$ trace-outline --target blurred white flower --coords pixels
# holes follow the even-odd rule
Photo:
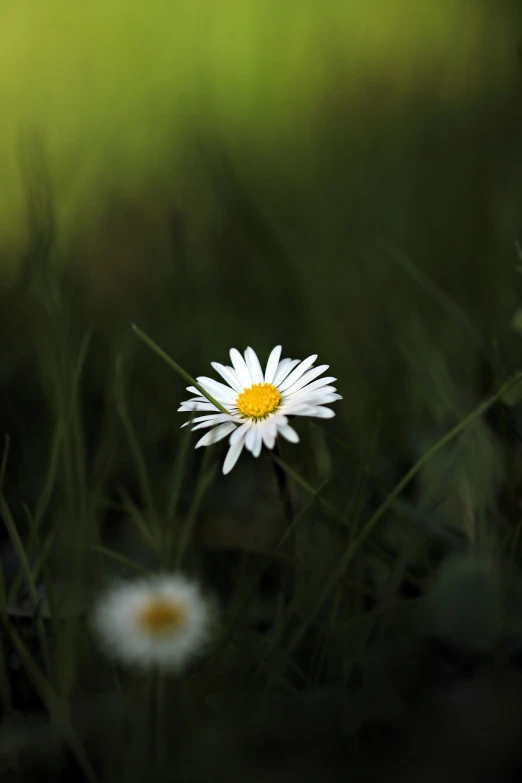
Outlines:
[[[107,654],[124,663],[144,668],[157,667],[162,670],[179,671],[198,654],[204,650],[210,638],[213,612],[211,605],[203,596],[197,584],[180,575],[170,575],[164,574],[118,584],[101,597],[93,613],[92,626]]]
[[[197,442],[196,447],[207,446],[230,435],[230,446],[223,467],[223,473],[230,473],[245,446],[256,457],[260,455],[263,444],[270,449],[274,447],[277,436],[281,435],[291,442],[298,442],[298,435],[288,422],[288,416],[307,416],[323,418],[331,418],[336,414],[324,405],[342,399],[331,384],[337,379],[333,377],[317,378],[328,369],[328,365],[313,367],[318,355],[313,355],[302,361],[287,358],[280,360],[281,346],[277,346],[271,351],[264,373],[256,353],[250,347],[245,350],[244,358],[235,347],[230,350],[232,367],[213,362],[212,366],[229,385],[204,376],[197,378],[197,383],[229,412],[224,414],[192,385],[187,390],[198,395],[181,404],[179,412],[209,412],[181,425],[194,424],[193,429],[213,428]]]

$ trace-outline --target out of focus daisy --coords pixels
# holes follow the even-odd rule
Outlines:
[[[212,609],[197,585],[180,575],[158,575],[116,585],[100,599],[93,613],[92,624],[101,644],[107,653],[121,662],[145,668],[156,667],[163,670],[180,671],[191,659],[204,650],[209,639],[212,620]]]
[[[263,444],[270,449],[274,447],[278,434],[295,443],[299,441],[298,435],[288,422],[288,416],[307,416],[323,418],[331,418],[336,414],[326,405],[342,398],[331,384],[337,379],[330,376],[319,378],[328,368],[328,364],[313,367],[318,355],[312,355],[302,361],[287,358],[280,360],[282,346],[277,346],[271,351],[264,373],[254,350],[248,346],[243,357],[236,348],[230,350],[231,367],[213,361],[212,366],[226,382],[225,384],[204,376],[196,378],[198,384],[214,398],[228,413],[222,412],[193,386],[186,388],[196,396],[181,404],[178,412],[206,412],[183,425],[193,424],[193,430],[211,428],[197,443],[196,447],[207,446],[230,435],[230,446],[223,467],[223,473],[230,473],[245,446],[256,458],[261,452]]]

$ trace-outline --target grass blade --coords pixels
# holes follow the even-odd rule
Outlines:
[[[178,375],[195,387],[205,397],[223,413],[228,415],[229,411],[215,399],[204,389],[164,351],[149,337],[133,323],[132,329],[144,343],[178,373]]]

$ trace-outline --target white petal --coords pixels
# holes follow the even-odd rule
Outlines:
[[[265,383],[272,383],[274,379],[278,366],[278,364],[282,349],[282,345],[277,345],[271,352],[268,359],[265,371],[264,379]]]
[[[214,417],[210,420],[202,422],[196,425],[191,430],[194,431],[201,429],[205,429],[209,427],[224,423],[228,423],[231,421],[231,417],[226,416],[225,414],[221,414],[221,416]],[[234,426],[239,426],[240,422],[236,422]]]
[[[289,385],[291,378],[289,377],[284,383],[285,389],[285,393],[291,394],[304,387],[324,372],[330,365],[321,365],[311,369]],[[294,371],[297,372],[299,368]]]
[[[265,444],[269,449],[273,449],[275,444],[276,436],[271,432],[265,428],[262,433],[262,437]]]
[[[262,429],[258,427],[255,430],[255,441],[252,453],[255,458],[259,457],[262,449],[263,442],[262,433]]]
[[[184,403],[178,408],[178,412],[205,411],[213,411],[220,412],[218,408],[211,403],[207,401],[205,402],[188,402]]]
[[[221,364],[217,362],[212,362],[211,365],[229,384],[233,389],[239,393],[243,391],[243,387],[236,372],[231,368],[227,366]]]
[[[235,403],[238,394],[233,389],[212,379],[203,376],[196,379],[205,390],[217,399],[221,400],[225,399]],[[185,389],[195,395],[202,396],[202,391],[193,386],[190,386]]]
[[[328,408],[317,406],[309,405],[303,406],[292,410],[292,412],[288,415],[308,416],[322,418],[331,418],[335,416],[335,412]]]
[[[319,396],[331,394],[336,392],[336,387],[327,385],[326,386],[310,390],[309,386],[300,389],[290,395],[285,393],[284,399],[290,403],[297,400],[301,400]],[[310,384],[311,387],[314,384]]]
[[[281,360],[276,371],[273,381],[272,380],[273,385],[278,386],[283,381],[293,368],[299,364],[299,360],[294,360],[286,358],[286,359]]]
[[[286,416],[305,415],[307,410],[311,407],[308,403],[304,402],[299,402],[291,405],[285,406],[282,409]]]
[[[278,413],[271,416],[267,419],[267,423],[269,427],[275,426],[276,430],[280,426],[289,422],[285,414]]]
[[[263,439],[268,448],[271,449],[274,447],[277,435],[278,428],[287,425],[288,421],[286,417],[280,415],[269,418],[265,421],[261,430]]]
[[[315,395],[311,395],[307,400],[308,404],[316,406],[326,405],[337,401],[342,398],[340,395],[332,393],[333,394]]]
[[[245,437],[245,446],[249,451],[253,452],[253,447],[255,443],[255,435],[256,427],[252,425],[248,430]]]
[[[299,442],[299,437],[297,433],[290,425],[286,424],[278,428],[278,432],[289,441],[295,443]]]
[[[251,377],[254,384],[259,384],[264,382],[263,374],[261,366],[258,358],[255,352],[251,347],[247,347],[245,354],[245,360]]]
[[[252,453],[254,457],[258,457],[261,451],[262,445],[262,435],[261,437],[262,424],[257,423],[248,430],[245,439],[245,445],[248,450]]]
[[[247,420],[245,423],[238,427],[238,429],[232,434],[230,442],[232,445],[241,439],[245,437],[248,431],[253,425],[252,420]]]
[[[329,385],[337,379],[329,375],[316,380],[312,382],[307,386],[307,390],[314,390]],[[285,397],[296,392],[287,390]]]
[[[229,419],[227,415],[220,413],[216,414],[208,414],[201,416],[193,418],[181,425],[182,428],[199,422],[208,421],[214,421],[216,424]]]
[[[232,422],[226,422],[221,424],[205,434],[196,444],[195,448],[206,446],[213,444],[224,438],[236,428],[236,424]]]
[[[301,362],[279,386],[279,390],[283,391],[290,388],[313,364],[317,358],[317,355],[311,355]]]
[[[308,414],[315,417],[324,418],[332,418],[335,416],[335,412],[329,408],[318,406],[312,407],[312,413]]]
[[[329,404],[336,401],[340,398],[340,395],[334,394],[315,394],[310,395],[304,395],[283,405],[281,409],[286,415],[294,415],[295,408],[312,407]]]
[[[231,347],[230,352],[230,356],[232,363],[241,383],[243,384],[243,388],[249,388],[252,384],[251,376],[245,361],[243,357],[237,349]]]
[[[244,439],[240,439],[240,440],[231,445],[227,453],[223,466],[223,474],[228,474],[232,470],[236,463],[243,449],[244,443]]]
[[[220,401],[224,400],[229,403],[235,403],[237,397],[237,393],[229,387],[213,379],[203,376],[197,378],[198,383],[213,396]]]
[[[277,433],[278,427],[282,426],[288,423],[288,419],[284,416],[279,416],[266,420],[262,431],[266,431],[276,437]]]

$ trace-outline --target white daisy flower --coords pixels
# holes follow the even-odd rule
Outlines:
[[[256,353],[248,346],[243,357],[235,347],[230,350],[232,367],[213,362],[212,366],[228,384],[203,376],[196,378],[198,384],[226,409],[227,413],[222,412],[193,386],[187,387],[188,392],[198,395],[181,404],[178,412],[206,412],[183,425],[194,424],[193,429],[213,428],[196,443],[196,448],[212,444],[230,435],[230,446],[223,467],[223,473],[227,474],[232,470],[245,446],[257,458],[261,452],[263,444],[272,450],[279,434],[295,444],[300,438],[288,422],[288,416],[309,416],[329,419],[336,414],[324,405],[342,399],[332,384],[337,378],[329,377],[317,378],[328,369],[328,365],[313,367],[318,355],[313,355],[302,361],[287,358],[280,360],[282,346],[277,346],[271,351],[264,373]]]
[[[179,671],[197,654],[203,651],[209,639],[213,610],[201,593],[198,586],[181,575],[172,576],[164,574],[119,584],[108,591],[95,608],[92,618],[92,626],[101,644],[108,654],[124,663],[145,668],[156,666],[162,670]]]

